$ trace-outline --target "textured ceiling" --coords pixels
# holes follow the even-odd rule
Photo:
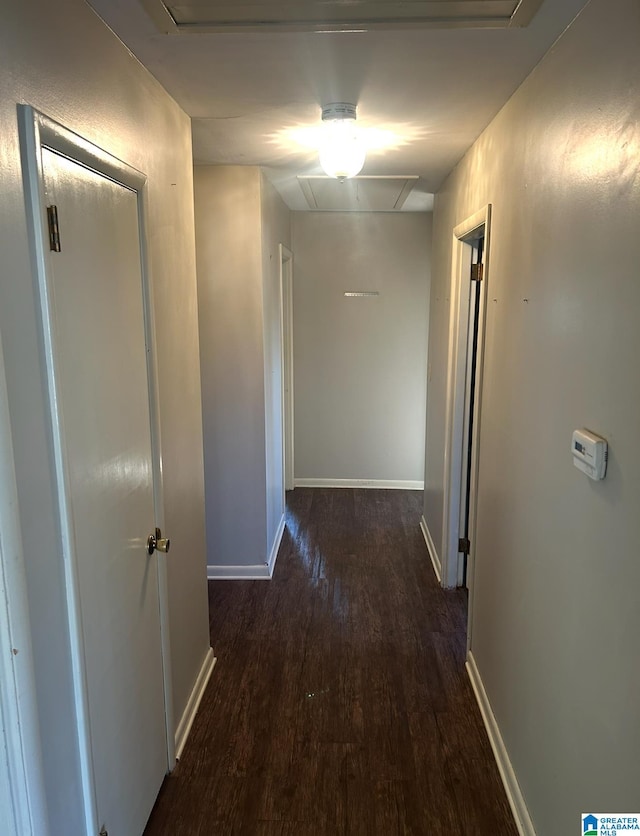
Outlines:
[[[321,105],[338,100],[358,104],[358,125],[384,132],[392,140],[389,148],[370,151],[362,175],[416,175],[420,176],[402,210],[429,209],[431,196],[480,133],[583,6],[586,0],[546,0],[526,28],[438,28],[380,29],[355,33],[273,32],[182,34],[162,34],[142,3],[135,0],[89,0],[96,11],[193,119],[194,158],[197,163],[261,165],[291,209],[309,209],[297,176],[321,174],[314,149],[294,141],[319,124]]]

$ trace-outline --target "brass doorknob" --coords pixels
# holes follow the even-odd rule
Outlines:
[[[156,527],[155,534],[150,534],[147,541],[147,550],[149,555],[152,555],[156,550],[165,553],[169,552],[170,546],[170,539],[166,538],[162,538],[160,529]]]

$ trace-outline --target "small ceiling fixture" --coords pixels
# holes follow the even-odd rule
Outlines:
[[[327,175],[342,181],[355,176],[360,172],[364,164],[366,156],[366,147],[355,126],[356,116],[356,106],[352,104],[343,102],[326,104],[322,109],[323,137],[319,152],[320,164]]]

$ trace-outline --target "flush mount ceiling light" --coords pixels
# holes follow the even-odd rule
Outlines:
[[[323,135],[319,151],[320,164],[327,175],[342,181],[355,176],[360,172],[364,164],[366,156],[366,147],[356,128],[356,106],[350,103],[338,102],[325,105],[322,109]]]

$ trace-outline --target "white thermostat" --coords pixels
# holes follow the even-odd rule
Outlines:
[[[605,439],[585,429],[573,431],[572,444],[573,463],[576,467],[588,475],[591,479],[598,480],[604,479],[606,472],[608,456],[608,445]]]

